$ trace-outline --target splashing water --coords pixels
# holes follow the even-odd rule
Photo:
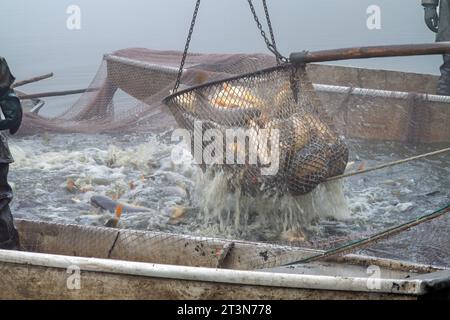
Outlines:
[[[313,223],[325,218],[342,219],[350,219],[350,212],[343,191],[342,181],[328,183],[320,185],[312,192],[306,195],[294,197],[290,195],[279,195],[272,197],[266,197],[259,195],[255,197],[244,195],[238,189],[232,194],[229,190],[226,174],[212,174],[208,172],[198,174],[196,184],[198,207],[201,208],[200,215],[203,219],[203,225],[211,228],[210,233],[215,234],[219,233],[231,237],[252,238],[258,240],[287,240],[297,237],[304,237],[308,227]]]
[[[13,214],[19,218],[36,219],[58,222],[102,226],[112,217],[112,213],[98,210],[89,203],[93,195],[105,195],[126,203],[147,208],[149,212],[123,213],[119,227],[126,228],[263,241],[286,241],[303,242],[305,238],[330,241],[336,237],[344,237],[348,234],[374,232],[400,223],[430,212],[448,202],[450,186],[450,159],[445,155],[351,178],[337,182],[322,184],[310,194],[299,197],[280,195],[271,198],[242,196],[238,191],[230,193],[224,176],[204,173],[187,158],[182,162],[173,161],[171,155],[174,145],[167,140],[170,132],[163,135],[128,135],[124,136],[71,134],[63,135],[41,135],[10,140],[10,145],[16,161],[12,166],[9,179],[14,188],[15,196],[12,206]],[[352,170],[365,163],[366,167],[437,149],[441,146],[405,146],[397,143],[350,141]],[[68,188],[68,181],[73,181],[74,189]]]

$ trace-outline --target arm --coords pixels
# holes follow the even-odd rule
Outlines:
[[[15,80],[14,76],[12,75],[8,65],[5,59],[6,58],[4,58],[0,56],[0,89],[5,89],[10,88],[13,83]]]
[[[3,57],[0,57],[0,106],[2,111],[5,118],[4,120],[0,120],[0,130],[9,130],[12,135],[17,132],[20,126],[22,119],[22,109],[20,101],[15,94],[15,92],[10,88],[15,79],[11,73],[8,65],[6,61]]]
[[[15,94],[13,90],[10,90],[7,94],[0,98],[0,106],[2,111],[5,118],[4,120],[0,120],[0,130],[9,130],[11,134],[15,134],[18,130],[21,124],[22,118],[22,109],[20,101]]]
[[[429,29],[437,34],[438,30],[439,18],[437,11],[437,7],[439,4],[439,0],[422,0],[422,4],[424,8],[425,12],[425,22]]]

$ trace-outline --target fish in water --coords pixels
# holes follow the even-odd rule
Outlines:
[[[125,213],[148,212],[150,211],[150,209],[143,207],[135,206],[119,202],[108,197],[99,195],[98,195],[91,197],[90,201],[93,206],[112,213],[116,213],[116,210],[119,205],[122,207],[122,212]]]
[[[74,180],[69,178],[66,183],[66,187],[67,191],[72,192],[70,193],[74,193],[79,189],[78,187],[74,181]]]
[[[363,161],[359,166],[357,170],[358,171],[364,171],[365,169],[365,164]]]
[[[114,218],[111,219],[106,222],[105,227],[113,228],[117,228],[118,224],[123,212],[123,205],[119,204],[118,204],[115,210],[115,214]]]
[[[307,238],[305,232],[301,230],[286,230],[279,236],[279,240],[283,241],[292,242],[305,242]]]
[[[192,207],[176,206],[177,207],[169,208],[168,210],[170,215],[169,224],[174,225],[181,223],[185,218],[187,213],[193,209]]]

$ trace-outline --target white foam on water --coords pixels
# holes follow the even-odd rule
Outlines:
[[[11,168],[10,181],[14,184],[16,213],[21,217],[33,219],[49,218],[70,223],[78,216],[83,216],[77,220],[81,223],[99,220],[90,218],[91,212],[94,216],[96,211],[90,205],[90,198],[95,194],[110,196],[119,196],[119,200],[128,203],[162,210],[167,203],[181,203],[187,195],[182,188],[177,186],[167,178],[171,173],[176,177],[171,180],[188,180],[183,176],[191,174],[185,164],[174,165],[170,158],[171,146],[158,141],[157,137],[152,135],[135,139],[131,137],[118,140],[108,136],[60,135],[48,138],[40,136],[10,140],[10,148],[15,160]],[[71,193],[67,191],[67,183],[71,179],[79,191]],[[130,219],[130,227],[134,227],[134,216],[124,215],[123,220]],[[138,223],[142,225],[142,215]],[[154,216],[149,216],[148,221],[152,220]],[[154,180],[149,179],[155,174]],[[154,188],[157,183],[160,188]],[[66,215],[68,211],[74,214]]]
[[[260,195],[253,197],[242,194],[240,190],[231,193],[226,174],[222,173],[213,174],[207,171],[206,173],[201,172],[197,177],[196,184],[196,198],[197,204],[200,209],[199,214],[203,222],[202,229],[213,234],[217,233],[228,237],[239,236],[248,238],[260,234],[263,239],[275,239],[289,232],[303,234],[313,223],[325,218],[329,218],[342,220],[350,217],[350,212],[343,190],[342,182],[334,181],[320,185],[311,193],[301,196],[281,195],[270,197]]]

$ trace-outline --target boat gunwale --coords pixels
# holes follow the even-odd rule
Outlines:
[[[147,62],[116,55],[112,54],[105,54],[104,59],[109,62],[121,63],[129,66],[141,68],[145,69],[149,69],[155,71],[164,71],[170,74],[176,75],[178,72],[178,68],[164,65],[160,64],[152,63]]]
[[[368,93],[378,97],[405,100],[412,94],[417,98],[425,102],[433,102],[450,104],[450,98],[446,96],[426,93],[415,93],[398,90],[385,90],[368,88],[364,88],[332,85],[315,83],[316,89],[318,92],[350,94],[353,95],[364,95]],[[104,57],[106,61],[116,62],[135,67],[160,71],[165,71],[175,75],[178,71],[177,67],[173,67],[159,64],[151,63],[112,54],[106,54]],[[255,74],[262,74],[276,70],[281,69],[280,66],[267,67],[257,71],[234,76],[230,76],[230,78],[218,80],[181,90],[173,94],[173,96],[181,95],[193,89],[202,88],[205,86],[219,84],[222,82],[230,80],[236,80],[242,77],[246,77]],[[339,67],[344,69],[367,70],[375,72],[379,71],[394,72],[417,76],[430,76],[430,74],[410,72],[372,68],[366,68],[350,66],[332,65],[328,64],[312,63],[315,65],[329,67]],[[284,68],[289,67],[289,64],[281,66]],[[170,95],[164,99],[170,100]]]
[[[38,253],[0,250],[0,263],[27,265],[68,270],[69,267],[77,266],[81,272],[93,272],[155,278],[238,285],[258,286],[280,288],[338,291],[357,292],[380,293],[419,296],[427,294],[432,289],[436,279],[429,281],[425,279],[377,279],[377,289],[371,289],[368,281],[374,281],[370,278],[308,275],[235,270],[180,266],[118,260],[68,256]],[[449,277],[439,281],[439,283],[448,282]]]

